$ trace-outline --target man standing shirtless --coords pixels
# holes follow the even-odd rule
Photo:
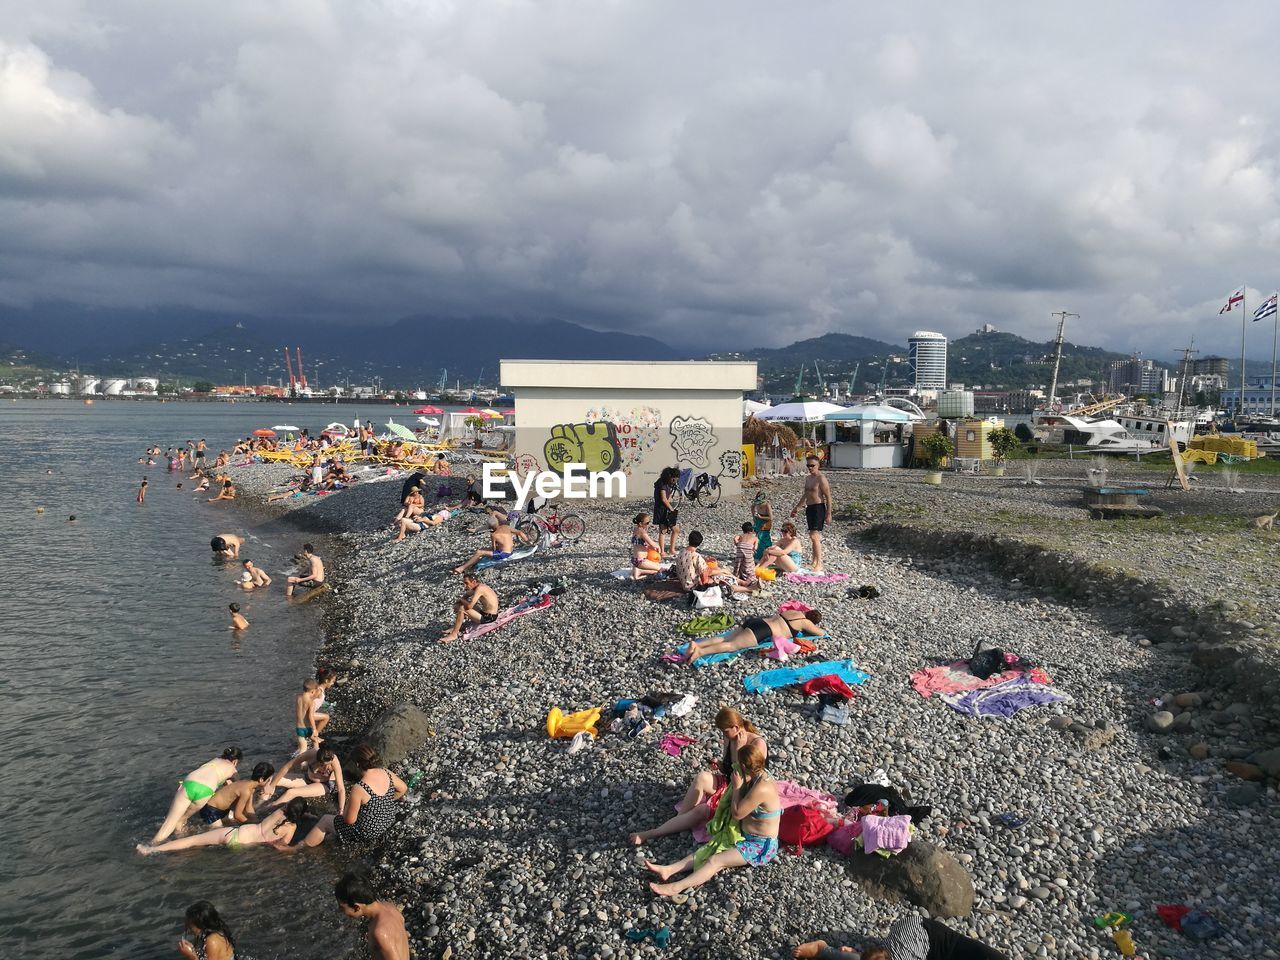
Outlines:
[[[451,629],[441,636],[441,642],[449,642],[458,638],[465,621],[471,624],[492,622],[496,617],[499,607],[498,597],[492,588],[484,584],[476,574],[469,572],[463,575],[464,591],[454,606],[455,619]]]
[[[826,522],[832,512],[830,487],[827,479],[820,471],[820,462],[817,457],[811,455],[806,460],[807,473],[802,495],[790,514],[792,518],[796,517],[801,505],[805,507],[806,521],[811,542],[813,559],[810,569],[815,573],[823,573],[822,532]]]
[[[286,597],[291,598],[296,587],[308,590],[319,586],[325,582],[325,571],[322,559],[313,554],[313,545],[307,542],[303,547],[302,563],[306,566],[304,572],[300,575],[290,576],[287,581]]]
[[[335,886],[335,895],[345,916],[369,920],[367,936],[372,956],[378,960],[410,960],[410,947],[402,912],[394,903],[377,899],[376,894],[366,880],[352,873],[346,873]]]

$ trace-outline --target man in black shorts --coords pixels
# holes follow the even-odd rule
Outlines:
[[[796,518],[801,504],[805,507],[806,521],[810,537],[813,557],[810,570],[815,573],[823,573],[822,533],[826,522],[832,511],[830,487],[826,477],[820,473],[820,462],[817,457],[811,455],[806,460],[806,476],[803,494],[789,515]]]
[[[473,572],[463,573],[464,591],[454,606],[455,619],[452,627],[441,636],[441,642],[448,642],[459,638],[465,621],[468,625],[494,622],[497,617],[499,605],[498,597],[492,588],[482,583],[479,577]]]

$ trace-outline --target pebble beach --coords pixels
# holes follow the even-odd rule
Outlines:
[[[926,488],[919,473],[828,474],[840,518],[827,527],[826,568],[851,577],[833,584],[773,583],[759,596],[726,604],[735,618],[770,614],[786,599],[821,608],[830,638],[820,642],[820,659],[850,659],[871,678],[858,688],[847,727],[823,723],[815,700],[787,690],[748,695],[743,677],[778,664],[752,653],[702,670],[661,661],[680,641],[687,608],[645,600],[638,583],[609,576],[624,565],[634,503],[575,503],[588,528],[581,540],[482,574],[506,607],[541,582],[569,582],[551,606],[474,640],[438,643],[461,585],[447,570],[487,542],[487,527],[465,515],[394,544],[387,523],[398,507],[400,481],[361,483],[339,494],[272,504],[302,530],[327,533],[333,545],[323,661],[346,674],[335,695],[337,732],[353,736],[388,707],[413,703],[429,716],[433,734],[397,768],[403,778],[418,777],[397,826],[367,860],[387,894],[402,905],[420,957],[783,957],[795,943],[819,937],[841,944],[884,934],[893,920],[920,907],[866,887],[843,858],[822,847],[780,857],[767,868],[726,871],[679,903],[658,899],[646,887],[645,855],[667,861],[693,851],[687,833],[633,848],[626,834],[664,821],[697,770],[720,751],[713,718],[719,705],[736,706],[769,737],[772,773],[839,797],[879,769],[914,802],[934,807],[916,837],[953,857],[973,879],[974,909],[948,924],[1014,957],[1097,957],[1119,954],[1091,920],[1110,911],[1129,912],[1138,955],[1145,957],[1280,956],[1280,884],[1273,869],[1280,832],[1277,702],[1256,689],[1236,690],[1204,666],[1210,616],[1246,622],[1253,656],[1273,651],[1274,584],[1255,565],[1274,560],[1280,537],[1244,529],[1280,495],[1273,478],[1250,479],[1248,494],[1160,492],[1168,514],[1148,528],[1089,520],[1078,495],[1086,464],[1053,463],[1032,486],[1017,478],[947,478],[942,489]],[[1043,668],[1066,701],[999,719],[966,717],[911,690],[909,674],[933,663],[967,657],[980,642],[1024,655]],[[1066,563],[1105,563],[1108,575],[1165,595],[1127,599],[1119,586],[1073,598],[949,544],[958,530],[1035,546]],[[605,706],[656,691],[693,694],[697,708],[635,739],[604,733],[591,747],[573,755],[545,732],[546,713]],[[749,515],[749,494],[711,509],[682,508],[681,531],[702,530],[705,553],[729,562],[734,532]],[[1190,904],[1217,917],[1227,936],[1202,945],[1164,926],[1153,909],[1161,903]],[[287,474],[280,467],[257,465],[232,471],[243,494],[262,496]],[[1147,613],[1146,601],[1170,600],[1205,614],[1180,634]],[[778,515],[796,502],[801,478],[780,478],[763,486]],[[698,741],[676,758],[657,749],[662,733],[681,732]],[[630,928],[671,930],[668,949],[626,939]],[[1218,548],[1228,534],[1253,552],[1244,564]],[[849,594],[860,584],[878,588],[875,600]],[[1000,825],[1001,812],[1026,819],[1018,828]]]

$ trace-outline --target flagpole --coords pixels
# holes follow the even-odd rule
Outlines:
[[[1270,406],[1270,415],[1273,420],[1276,414],[1276,385],[1277,363],[1277,336],[1280,332],[1280,308],[1273,314],[1273,353]],[[1273,302],[1276,307],[1280,307],[1280,291],[1273,291]]]
[[[1241,360],[1241,392],[1236,413],[1237,420],[1241,419],[1244,413],[1246,378],[1246,355],[1245,351],[1247,331],[1247,285],[1241,285],[1242,323]],[[1241,429],[1237,424],[1237,430]]]

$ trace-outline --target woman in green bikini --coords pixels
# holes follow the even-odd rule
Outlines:
[[[190,773],[181,781],[172,801],[167,817],[152,839],[151,844],[157,844],[167,839],[179,825],[203,807],[223,783],[235,776],[237,766],[242,757],[242,751],[237,747],[227,747],[219,758],[213,759]]]
[[[306,801],[300,798],[292,800],[283,810],[275,810],[260,822],[220,828],[155,845],[137,844],[136,849],[138,853],[145,856],[161,852],[172,852],[202,846],[224,846],[232,850],[254,845],[269,844],[279,849],[289,848],[300,821],[306,817]]]

